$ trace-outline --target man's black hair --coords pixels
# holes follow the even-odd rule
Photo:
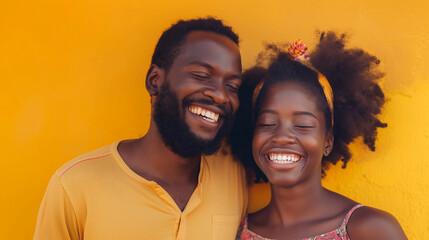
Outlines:
[[[174,24],[162,34],[156,46],[152,59],[151,64],[154,64],[163,69],[168,71],[176,57],[179,55],[181,47],[185,40],[188,34],[194,31],[206,31],[216,33],[227,37],[231,40],[238,45],[239,41],[238,35],[234,32],[230,26],[224,25],[222,21],[218,19],[211,17],[203,18],[187,20],[180,20]]]

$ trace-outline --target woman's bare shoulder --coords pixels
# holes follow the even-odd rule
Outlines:
[[[398,239],[399,240],[407,239],[405,234],[399,223],[395,217],[389,213],[375,208],[365,206],[355,210],[350,219],[347,226],[347,232],[351,239],[356,240],[363,239],[367,240],[374,239],[381,240],[385,239],[394,240]]]

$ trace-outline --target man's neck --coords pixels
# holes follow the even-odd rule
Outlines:
[[[151,181],[176,182],[183,182],[195,180],[197,178],[199,170],[201,156],[191,157],[189,158],[180,156],[173,152],[165,145],[156,129],[150,128],[147,134],[143,137],[139,139],[126,141],[121,142],[118,147],[118,151],[124,161],[132,170],[146,179]]]
[[[174,200],[179,208],[183,210],[190,197],[197,186],[201,160],[201,156],[188,158],[180,156],[170,150],[164,143],[155,127],[151,126],[147,134],[142,138],[134,140],[129,140],[121,142],[118,147],[118,152],[126,164],[136,173],[147,180],[156,182],[167,191]]]

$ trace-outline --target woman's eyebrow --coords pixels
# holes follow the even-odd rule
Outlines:
[[[264,110],[260,111],[259,115],[266,113],[277,114],[278,114],[278,112],[274,110],[266,109],[268,110]]]
[[[314,117],[316,119],[318,119],[316,115],[310,112],[304,111],[297,111],[292,114],[294,115],[306,115]]]

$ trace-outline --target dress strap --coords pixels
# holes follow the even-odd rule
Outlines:
[[[341,227],[345,228],[346,227],[349,220],[354,211],[359,208],[364,206],[366,206],[362,204],[358,204],[355,206],[349,211],[344,219]]]
[[[243,223],[243,229],[246,229],[247,231],[248,227],[248,218],[247,214],[244,218]]]

